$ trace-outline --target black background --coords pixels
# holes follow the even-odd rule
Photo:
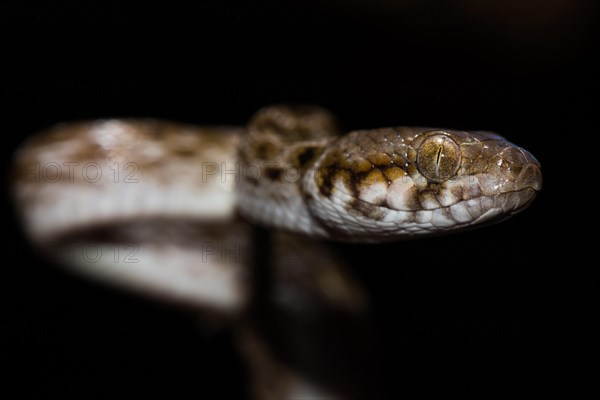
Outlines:
[[[582,152],[594,159],[594,131],[597,20],[590,1],[518,1],[372,2],[365,5],[357,1],[201,2],[196,9],[174,3],[134,7],[115,2],[45,2],[34,5],[4,2],[2,13],[4,79],[2,83],[3,171],[8,171],[13,150],[31,133],[60,121],[115,116],[150,116],[201,124],[244,124],[255,109],[274,102],[308,102],[325,106],[338,115],[346,130],[398,125],[422,125],[497,131],[532,152],[542,162],[544,189],[528,211],[499,225],[449,237],[377,247],[346,246],[343,250],[362,267],[355,268],[371,295],[381,347],[387,348],[390,395],[526,393],[552,392],[568,387],[566,375],[571,363],[558,360],[574,351],[570,346],[582,339],[591,284],[583,271],[574,269],[576,248],[570,245],[567,224],[573,215],[583,215],[572,196],[575,179],[568,166]],[[32,251],[20,232],[8,198],[6,172],[2,290],[0,336],[2,359],[12,373],[2,376],[24,394],[95,398],[131,395],[196,393],[201,398],[217,395],[245,396],[243,364],[225,332],[199,332],[193,315],[82,280],[47,264]]]

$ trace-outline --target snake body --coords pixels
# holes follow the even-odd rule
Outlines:
[[[238,320],[248,308],[254,293],[252,276],[255,270],[252,233],[247,221],[294,235],[276,241],[278,248],[293,248],[274,258],[277,299],[288,314],[305,308],[308,300],[361,316],[367,307],[358,285],[322,248],[309,255],[295,247],[303,237],[352,242],[379,242],[446,234],[503,220],[527,208],[541,188],[541,166],[530,153],[492,132],[469,132],[437,128],[397,127],[355,131],[341,135],[335,118],[321,107],[277,105],[260,109],[245,127],[201,127],[148,119],[114,119],[62,124],[31,138],[16,152],[13,173],[13,196],[26,233],[37,246],[80,273],[169,300],[191,304],[229,320]],[[302,397],[302,393],[322,393],[261,350],[267,347],[250,328],[240,336],[253,338],[242,346],[256,370],[259,397],[281,397],[283,389],[264,389],[275,379],[285,383],[287,398]],[[304,246],[319,246],[314,241]]]

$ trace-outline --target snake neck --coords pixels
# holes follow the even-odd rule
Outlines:
[[[311,213],[307,205],[303,188],[303,180],[307,173],[315,168],[316,161],[327,147],[337,139],[339,132],[332,115],[318,107],[307,107],[273,106],[259,111],[250,121],[247,134],[240,147],[239,158],[240,163],[238,185],[236,189],[238,200],[238,210],[243,217],[255,223],[285,231],[316,237],[328,237],[327,229],[317,221]]]

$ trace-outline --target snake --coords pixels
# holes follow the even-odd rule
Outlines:
[[[245,126],[199,126],[150,118],[110,119],[61,123],[31,137],[16,151],[11,174],[13,200],[24,231],[35,247],[69,269],[90,278],[177,304],[191,305],[220,321],[223,326],[236,326],[243,353],[247,355],[255,383],[253,391],[256,398],[353,398],[343,387],[300,374],[269,350],[269,340],[262,337],[249,316],[257,304],[274,303],[293,316],[295,311],[321,313],[323,309],[351,315],[361,321],[369,309],[359,282],[346,272],[336,255],[326,246],[328,242],[376,243],[418,239],[451,234],[500,222],[528,208],[542,187],[541,165],[531,153],[493,132],[404,126],[356,130],[344,134],[335,116],[320,106],[276,104],[259,109]],[[272,279],[266,289],[257,277],[264,263],[270,265]],[[257,240],[269,242],[270,255],[265,257],[257,250]],[[258,300],[260,290],[272,291],[274,298]],[[273,237],[265,239],[265,232],[273,232]]]

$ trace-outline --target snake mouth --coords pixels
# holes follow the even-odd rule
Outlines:
[[[541,188],[526,187],[526,188],[516,191],[503,193],[506,195],[514,196],[518,196],[519,198],[518,206],[515,207],[510,211],[507,213],[511,216],[519,213],[527,208],[531,204],[538,194],[540,192]]]
[[[501,140],[495,155],[490,157],[487,165],[480,174],[474,175],[476,184],[471,187],[474,199],[466,201],[468,211],[475,215],[469,207],[470,203],[479,202],[482,211],[473,220],[465,225],[476,227],[498,222],[508,218],[524,210],[530,205],[542,188],[542,179],[541,166],[538,160],[528,151],[511,143]],[[489,148],[493,149],[491,143]]]
[[[503,214],[510,216],[519,213],[528,207],[540,191],[531,187],[527,187],[522,189],[504,192],[494,196],[494,208],[497,208],[501,210]]]

